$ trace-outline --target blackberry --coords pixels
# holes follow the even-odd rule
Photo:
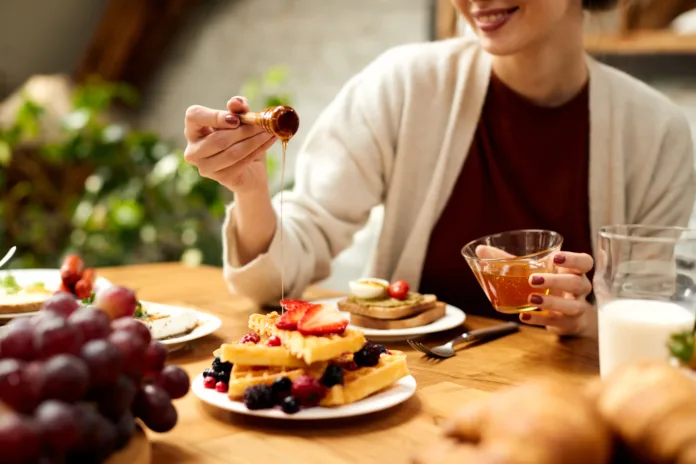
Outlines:
[[[321,382],[326,387],[330,388],[336,385],[342,385],[344,380],[343,377],[343,370],[339,365],[330,364],[326,369],[322,377]]]
[[[243,395],[243,401],[247,408],[251,410],[266,409],[272,408],[275,403],[271,387],[267,385],[254,385],[246,388]]]
[[[281,403],[281,409],[287,414],[292,414],[297,413],[300,409],[300,402],[295,398],[291,396],[287,396]]]
[[[231,373],[228,371],[223,371],[221,372],[216,372],[216,378],[217,380],[225,383],[229,383],[230,375]]]
[[[281,377],[276,379],[271,386],[272,391],[275,399],[279,403],[286,397],[290,395],[291,390],[292,386],[292,382],[289,378],[285,377]]]
[[[212,368],[208,368],[203,371],[203,376],[204,378],[208,377],[212,377],[217,378],[217,374]]]
[[[376,365],[379,361],[380,356],[382,352],[380,346],[368,341],[361,349],[354,354],[354,360],[357,365],[361,367],[371,367]]]
[[[229,374],[229,372],[231,372],[232,367],[232,363],[228,362],[222,362],[219,357],[216,356],[212,364],[212,369],[216,371],[217,372],[225,372]]]
[[[381,352],[382,353],[389,354],[389,351],[383,345],[379,344],[375,344],[375,346],[379,348]]]

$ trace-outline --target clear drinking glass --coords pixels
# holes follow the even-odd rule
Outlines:
[[[693,330],[696,319],[696,270],[696,230],[680,228],[633,225],[614,225],[600,229],[598,238],[594,286],[598,307],[600,372],[603,378],[620,366],[637,361],[661,360],[668,361],[670,356],[667,345],[670,336],[676,333]]]
[[[551,256],[561,248],[564,238],[556,232],[545,230],[530,230],[509,231],[482,237],[471,242],[464,246],[461,252],[494,308],[501,313],[512,314],[535,310],[537,308],[529,303],[529,298],[532,293],[548,293],[547,291],[536,289],[529,285],[529,277],[535,273],[552,273],[556,270]]]

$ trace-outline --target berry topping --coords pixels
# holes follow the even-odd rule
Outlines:
[[[262,384],[260,385],[256,385],[246,388],[243,395],[243,399],[244,403],[248,409],[252,410],[273,408],[275,402],[273,396],[271,387],[268,385]]]
[[[325,370],[320,383],[329,388],[338,385],[342,385],[344,380],[343,377],[343,369],[339,366],[334,364],[330,364]]]
[[[268,340],[266,344],[269,346],[274,347],[282,346],[281,345],[282,343],[280,337],[273,335]]]
[[[260,337],[258,334],[254,333],[247,333],[240,339],[239,344],[245,344],[249,343],[256,344],[260,341]]]
[[[209,376],[204,378],[204,387],[208,389],[212,389],[215,388],[217,381],[215,377],[213,376]]]
[[[220,356],[216,356],[212,364],[212,369],[217,372],[224,372],[228,373],[231,372],[232,366],[233,368],[232,363],[228,362],[222,362],[219,357]],[[247,335],[251,335],[252,334],[247,334]]]
[[[368,367],[375,366],[379,361],[380,356],[382,353],[382,347],[369,341],[358,351],[354,355],[354,360],[357,365],[361,367]]]
[[[287,396],[289,397],[285,397],[281,403],[281,407],[283,411],[287,414],[294,414],[299,411],[301,406],[299,401],[295,398],[291,396]]]
[[[303,407],[309,407],[317,405],[322,398],[326,395],[327,389],[316,379],[308,375],[303,375],[296,378],[293,383],[291,393],[299,402]]]
[[[203,371],[203,375],[205,379],[206,378],[211,377],[216,378],[216,373],[212,368],[208,368]]]
[[[390,297],[400,300],[404,300],[407,296],[409,291],[409,286],[407,282],[403,280],[400,280],[393,282],[389,285],[388,289],[388,293]]]
[[[298,329],[301,334],[306,335],[317,335],[342,334],[348,325],[348,319],[334,306],[326,304],[327,305],[314,305],[307,310],[298,324]]]
[[[273,393],[274,398],[279,401],[288,396],[289,396],[292,388],[292,382],[289,378],[285,377],[281,377],[276,379],[271,386]]]
[[[379,344],[374,344],[380,349],[381,353],[388,354],[392,354],[384,346]]]
[[[230,376],[230,372],[220,371],[222,372],[217,372],[215,373],[215,377],[217,381],[221,381],[227,383],[229,382]]]
[[[285,330],[297,330],[299,322],[309,308],[318,305],[298,300],[286,300],[280,300],[280,305],[285,311],[276,322],[275,325],[278,329]]]
[[[218,381],[215,385],[216,392],[217,391],[221,393],[224,393],[228,391],[228,385],[226,382]]]
[[[346,361],[341,364],[341,367],[345,370],[350,371],[354,371],[359,369],[360,368],[355,361],[351,360],[350,361]]]

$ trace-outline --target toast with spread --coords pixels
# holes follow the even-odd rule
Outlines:
[[[351,324],[360,327],[381,330],[403,329],[423,326],[431,323],[445,316],[446,305],[438,300],[435,294],[426,294],[410,291],[408,284],[404,281],[398,281],[390,283],[380,279],[361,279],[351,282],[351,290],[353,294],[344,300],[338,302],[339,310],[351,313]]]

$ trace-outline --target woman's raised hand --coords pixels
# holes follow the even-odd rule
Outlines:
[[[188,108],[185,117],[185,134],[187,145],[184,156],[186,161],[197,168],[201,176],[212,179],[236,193],[267,189],[266,152],[278,138],[264,131],[259,125],[242,125],[237,114],[250,111],[246,98],[238,96],[229,100],[227,104],[228,111],[221,111],[197,105]]]

